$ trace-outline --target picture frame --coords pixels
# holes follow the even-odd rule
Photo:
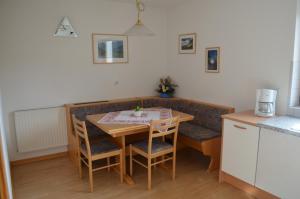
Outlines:
[[[208,73],[219,73],[220,71],[220,47],[208,47],[210,48],[206,48],[205,71]]]
[[[93,33],[92,36],[92,41],[93,63],[96,64],[111,64],[128,63],[128,37],[127,35],[115,34],[105,34]]]
[[[195,33],[186,33],[184,34],[180,34],[178,38],[178,46],[179,54],[196,54],[197,40],[197,34]]]

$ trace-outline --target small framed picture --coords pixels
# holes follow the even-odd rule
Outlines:
[[[93,33],[92,36],[93,59],[93,64],[109,64],[124,63],[128,63],[128,38],[126,35],[108,34],[99,34]]]
[[[180,34],[179,37],[179,54],[195,54],[196,52],[196,33],[188,33],[186,34]]]
[[[220,48],[218,47],[212,47],[210,48],[206,48],[206,72],[209,73],[219,73],[220,69]]]

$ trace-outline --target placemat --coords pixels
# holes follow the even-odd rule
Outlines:
[[[172,118],[172,109],[156,108],[154,109],[144,109],[141,117],[136,117],[134,114],[134,110],[123,111],[117,112],[111,112],[106,114],[102,119],[98,121],[98,123],[107,124],[149,124],[153,120],[165,119]]]

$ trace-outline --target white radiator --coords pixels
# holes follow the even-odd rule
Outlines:
[[[53,108],[37,109],[32,110],[18,111],[14,113],[18,152],[28,152],[46,149],[63,146],[67,146],[67,134],[66,119],[66,115],[64,107],[57,107]]]

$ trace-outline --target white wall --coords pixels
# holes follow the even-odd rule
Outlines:
[[[91,33],[122,33],[130,27],[135,21],[136,14],[135,5],[113,1],[95,0],[49,0],[45,1],[35,0],[0,0],[0,85],[3,94],[4,118],[7,131],[9,150],[11,159],[15,160],[57,151],[65,150],[65,148],[26,154],[21,154],[17,152],[13,120],[13,112],[22,109],[61,105],[65,103],[137,96],[152,95],[158,78],[167,73],[171,75],[180,86],[178,90],[178,96],[197,99],[209,102],[235,106],[238,111],[253,108],[255,101],[255,89],[265,87],[279,89],[278,108],[278,113],[285,113],[288,102],[290,75],[290,68],[292,59],[296,12],[296,0],[191,0],[178,6],[171,6],[167,12],[163,9],[148,7],[143,17],[146,25],[156,33],[155,37],[138,38],[134,37],[129,39],[129,64],[105,65],[92,65]],[[204,66],[205,54],[205,47],[221,46],[221,74],[206,74]],[[198,36],[197,55],[178,55],[178,34],[187,32],[197,32]],[[75,28],[80,34],[79,38],[56,38],[52,36],[62,16],[68,16]],[[114,85],[116,81],[120,81],[118,85]]]
[[[8,154],[6,141],[5,130],[3,123],[2,105],[1,94],[1,90],[0,93],[0,145],[2,153],[2,157],[4,162],[5,178],[8,188],[7,186],[7,191],[9,199],[11,199],[13,198],[12,191],[12,187],[10,169],[10,164]]]
[[[49,0],[45,1],[35,0],[0,0],[0,6],[0,85],[3,94],[4,114],[5,123],[8,128],[8,140],[10,156],[12,160],[20,159],[52,152],[64,150],[60,149],[35,153],[22,154],[17,152],[16,141],[13,119],[13,112],[22,109],[53,106],[74,102],[150,95],[154,95],[154,87],[159,77],[165,73],[166,57],[166,15],[163,9],[149,7],[143,16],[145,24],[156,33],[155,37],[139,38],[135,37],[129,38],[129,64],[105,65],[92,65],[91,33],[115,33],[119,34],[124,32],[136,22],[136,8],[134,4],[123,3],[100,0]],[[56,38],[52,36],[62,16],[68,16],[75,29],[79,32],[79,38]],[[119,84],[115,85],[116,80]]]
[[[287,109],[288,101],[291,63],[293,55],[293,48],[296,13],[296,0],[196,0],[192,0],[187,3],[168,10],[167,20],[168,24],[168,66],[167,70],[180,86],[178,90],[178,95],[184,97],[194,98],[215,103],[235,106],[238,111],[249,109],[253,109],[255,104],[255,90],[258,88],[272,88],[279,89],[278,108],[278,113],[285,113]],[[197,55],[178,55],[178,34],[188,32],[196,32],[198,35]],[[218,74],[211,74],[205,73],[205,47],[221,46],[221,72]]]

